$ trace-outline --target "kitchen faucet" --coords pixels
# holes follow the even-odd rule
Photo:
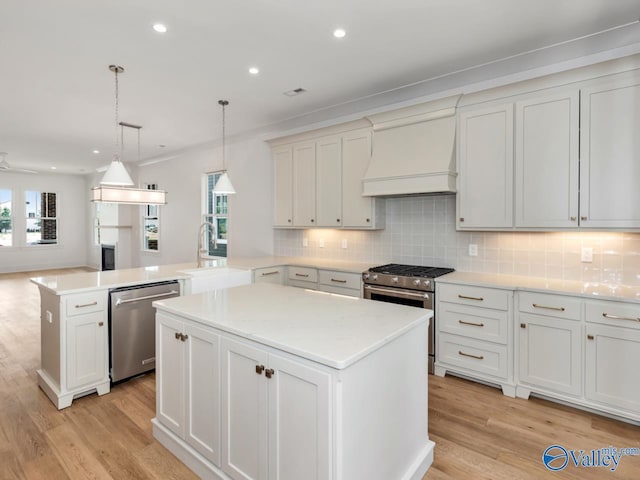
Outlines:
[[[203,233],[203,229],[207,226],[209,233],[213,235],[213,245],[215,250],[217,247],[217,239],[216,228],[214,224],[210,222],[203,222],[200,226],[199,230],[198,239],[197,265],[197,269],[202,267],[203,255],[204,254],[208,253],[208,249],[203,247],[202,243]]]

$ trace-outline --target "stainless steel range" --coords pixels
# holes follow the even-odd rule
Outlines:
[[[435,302],[435,287],[433,279],[440,276],[455,271],[451,268],[416,266],[397,264],[389,264],[370,269],[362,274],[364,286],[364,298],[392,303],[407,305],[434,310]],[[435,324],[436,320],[434,311],[434,315],[430,322],[428,343],[429,349],[428,367],[429,373],[433,373],[435,358]]]

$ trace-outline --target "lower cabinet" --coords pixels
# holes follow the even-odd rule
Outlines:
[[[107,369],[106,363],[107,355],[106,351],[107,343],[107,328],[103,312],[94,312],[89,314],[68,318],[66,328],[67,356],[67,388],[71,390],[103,380]]]
[[[282,266],[277,266],[273,267],[255,269],[253,272],[253,283],[268,283],[279,284],[284,285],[286,280],[285,275],[286,267]]]
[[[221,346],[222,356],[222,383],[225,394],[222,399],[222,470],[234,479],[295,479],[312,478],[320,480],[330,478],[330,392],[331,378],[328,374],[239,342],[223,338]]]
[[[157,369],[156,416],[166,427],[177,435],[204,457],[216,465],[220,465],[220,427],[220,399],[219,364],[220,336],[210,330],[158,313],[157,318],[156,349]]]

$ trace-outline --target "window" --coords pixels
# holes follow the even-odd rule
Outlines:
[[[13,234],[12,227],[13,229],[12,214],[12,191],[8,190],[0,189],[0,246],[13,246]]]
[[[142,207],[143,209],[143,250],[150,251],[159,251],[159,205],[147,205]],[[147,184],[147,189],[152,190],[157,190],[158,188],[157,184]]]
[[[26,219],[26,241],[27,245],[53,244],[58,244],[57,199],[57,194],[55,193],[32,191],[26,191],[25,194],[26,207],[25,205]]]
[[[213,240],[208,231],[206,236],[208,248],[208,254],[211,256],[218,256],[227,257],[227,222],[228,216],[227,195],[217,195],[213,193],[213,187],[223,172],[216,172],[207,174],[206,185],[206,209],[204,215],[204,221],[212,223],[215,227],[217,239],[217,248],[214,248]]]

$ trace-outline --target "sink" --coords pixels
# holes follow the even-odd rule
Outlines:
[[[218,289],[250,284],[252,281],[252,275],[251,271],[237,268],[225,267],[206,267],[204,268],[198,268],[182,270],[178,273],[186,274],[190,277],[185,280],[185,293],[186,295],[199,293]]]

